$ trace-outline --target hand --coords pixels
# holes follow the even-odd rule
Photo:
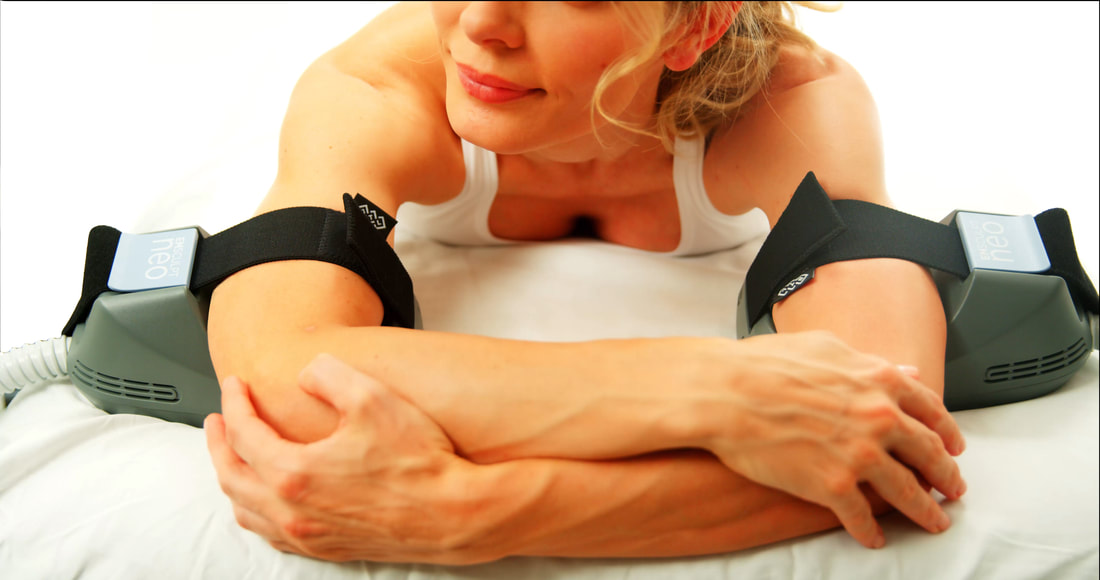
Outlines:
[[[900,368],[883,360],[854,351],[826,332],[771,335],[739,341],[743,371],[733,389],[736,410],[722,419],[724,426],[707,446],[730,469],[750,479],[831,509],[850,534],[867,547],[881,547],[885,540],[861,484],[867,484],[881,498],[932,533],[943,531],[951,522],[918,476],[951,500],[965,493],[965,484],[951,455],[961,454],[964,444],[960,430],[937,396],[913,377],[915,370]]]
[[[300,374],[300,386],[307,392],[333,406],[339,414],[339,424],[330,437],[310,444],[299,444],[283,439],[255,413],[246,385],[232,376],[224,381],[222,399],[223,417],[212,413],[205,422],[208,447],[223,491],[231,498],[239,525],[264,537],[277,549],[334,561],[359,560],[414,562],[459,563],[456,548],[463,528],[461,486],[464,462],[455,456],[449,438],[424,413],[376,381],[331,356],[320,355]]]

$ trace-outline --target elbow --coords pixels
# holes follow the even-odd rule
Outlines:
[[[302,443],[308,443],[325,438],[334,431],[338,422],[338,414],[333,407],[301,390],[298,381],[299,373],[317,353],[309,351],[307,332],[265,332],[261,338],[249,340],[211,328],[208,332],[211,358],[219,383],[232,375],[248,385],[252,403],[259,417],[287,440]]]
[[[348,270],[327,263],[311,261],[286,261],[259,265],[238,272],[220,284],[211,297],[207,331],[211,361],[219,381],[233,375],[248,385],[258,415],[285,438],[297,442],[312,442],[328,436],[335,428],[339,417],[333,408],[301,390],[298,377],[302,369],[318,354],[332,347],[325,339],[333,329],[376,324],[381,318],[381,303],[362,280]]]

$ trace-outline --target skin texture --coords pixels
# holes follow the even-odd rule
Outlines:
[[[953,500],[966,490],[952,455],[963,451],[962,436],[942,405],[943,311],[926,270],[895,260],[865,260],[821,267],[813,282],[774,309],[779,335],[735,342],[717,338],[669,338],[550,344],[378,327],[383,313],[376,293],[356,275],[327,263],[296,261],[263,264],[233,275],[214,292],[208,323],[212,358],[223,384],[223,414],[207,419],[208,443],[223,489],[233,499],[239,522],[282,549],[324,558],[471,563],[519,554],[573,556],[667,556],[730,551],[843,525],[864,546],[879,547],[884,541],[873,514],[895,508],[931,532],[949,525],[930,488]],[[282,130],[278,176],[259,212],[300,204],[339,208],[337,192],[360,191],[392,215],[403,202],[438,203],[458,194],[464,178],[459,136],[498,153],[500,188],[489,218],[490,231],[503,238],[538,240],[564,236],[577,215],[594,218],[599,235],[610,242],[658,252],[673,249],[680,237],[669,155],[655,140],[599,122],[594,130],[586,107],[601,70],[636,42],[606,2],[473,3],[399,4],[313,64],[295,87]],[[774,223],[805,172],[813,170],[829,195],[888,204],[875,105],[857,72],[826,50],[786,49],[752,112],[715,132],[704,166],[704,182],[715,208],[732,215],[760,206]],[[728,23],[714,21],[689,30],[679,44],[607,91],[607,108],[624,119],[644,121],[652,108],[661,69],[689,66]],[[520,98],[495,101],[477,79],[523,93]]]

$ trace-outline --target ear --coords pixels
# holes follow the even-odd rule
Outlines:
[[[687,31],[676,44],[667,50],[663,56],[665,66],[671,70],[678,71],[686,70],[695,64],[701,54],[712,46],[724,35],[731,25],[743,2],[729,2],[730,10],[712,10],[707,18],[694,22]]]

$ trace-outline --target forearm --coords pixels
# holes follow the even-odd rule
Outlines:
[[[882,357],[896,364],[915,366],[920,370],[920,380],[939,395],[943,394],[944,358],[946,335],[945,315],[935,285],[926,269],[916,264],[890,259],[877,259],[835,263],[817,268],[814,280],[774,307],[773,318],[779,332],[794,332],[810,330],[829,330],[857,350]]]
[[[273,367],[262,382],[282,391],[268,400],[295,395],[297,371],[317,353],[329,353],[385,384],[422,409],[448,434],[460,455],[484,463],[522,457],[555,457],[585,459],[612,458],[683,446],[701,439],[698,431],[692,431],[690,409],[699,404],[685,397],[686,385],[677,393],[677,382],[689,380],[653,363],[662,344],[640,341],[605,341],[586,343],[542,343],[506,340],[456,334],[386,328],[333,327],[291,337],[281,350],[296,353],[286,358],[283,372]],[[282,408],[282,415],[298,415],[297,408]],[[678,348],[669,340],[668,349]]]
[[[212,356],[219,376],[236,375],[251,385],[259,413],[288,438],[303,441],[321,439],[334,429],[337,417],[330,408],[300,391],[297,373],[320,352],[331,354],[384,383],[421,408],[443,428],[462,455],[483,462],[526,456],[593,458],[618,457],[684,445],[691,429],[691,408],[699,403],[685,395],[703,356],[721,356],[730,341],[715,339],[615,340],[584,343],[542,343],[372,326],[371,312],[360,305],[368,301],[347,288],[348,280],[327,281],[325,277],[343,275],[330,265],[294,264],[307,272],[270,278],[271,273],[246,271],[220,286],[211,309],[210,335]],[[347,306],[300,299],[320,288],[331,287],[333,295],[350,295]],[[266,284],[278,285],[280,293],[256,292]],[[694,366],[677,360],[694,360]]]
[[[323,400],[340,408],[340,430],[320,445],[292,447],[278,458],[298,453],[312,459],[278,460],[271,480],[277,498],[305,501],[349,495],[340,505],[363,504],[369,548],[375,501],[387,501],[354,482],[376,482],[415,512],[411,518],[384,509],[402,539],[408,526],[423,528],[425,508],[441,520],[430,548],[446,560],[485,561],[513,554],[591,556],[657,556],[723,552],[794,537],[835,526],[839,518],[864,545],[873,546],[876,527],[859,495],[864,481],[928,530],[936,529],[939,507],[922,493],[911,473],[888,457],[895,450],[948,498],[960,495],[961,480],[945,449],[957,449],[962,438],[931,395],[891,366],[821,334],[800,333],[732,341],[635,340],[569,344],[541,344],[399,329],[346,326],[341,322],[267,332],[251,327],[236,342],[223,325],[232,321],[211,310],[211,334],[221,341],[219,370],[268,381],[290,393],[284,398],[271,389],[253,402],[283,406],[276,418],[293,427],[297,402],[325,385]],[[244,389],[227,388],[226,438],[240,440],[240,460],[224,462],[219,474],[239,464],[271,468],[255,438],[275,438],[254,413],[241,413],[250,400]],[[300,389],[296,371],[317,352],[329,352],[353,366],[340,376],[307,374]],[[479,465],[455,456],[443,430],[461,447],[540,457]],[[611,461],[548,459],[547,445],[567,456],[630,456],[669,447],[710,449],[722,462],[701,451],[670,451]],[[941,447],[896,405],[899,399],[945,442]],[[728,376],[708,376],[714,366],[733,366]],[[303,505],[294,518],[326,514]],[[424,473],[419,459],[434,456],[436,466]],[[336,530],[334,538],[363,537]],[[417,430],[435,435],[418,441]],[[247,359],[252,350],[268,357]],[[387,489],[387,479],[403,481]]]
[[[466,561],[486,561],[512,555],[531,555],[577,557],[665,557],[722,553],[766,544],[836,527],[839,520],[828,510],[742,478],[704,452],[674,451],[609,462],[586,462],[559,460],[520,460],[476,467],[465,519],[470,524],[459,536],[461,544],[454,547]]]

